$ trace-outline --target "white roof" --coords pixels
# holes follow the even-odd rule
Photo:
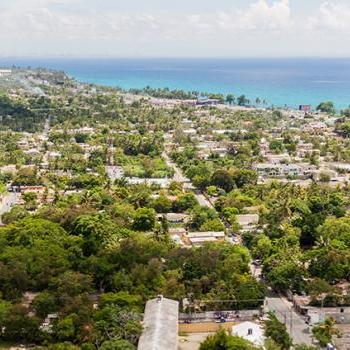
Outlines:
[[[197,238],[189,238],[190,242],[193,244],[199,244],[207,242],[215,242],[218,240],[214,237],[199,237]]]
[[[197,238],[212,237],[217,238],[221,237],[225,237],[225,233],[222,231],[218,232],[214,232],[210,231],[208,232],[191,232],[187,234],[188,238]]]
[[[257,214],[247,214],[245,215],[236,215],[236,219],[239,225],[243,225],[258,224],[259,220],[259,215]]]
[[[143,322],[143,331],[138,344],[138,350],[178,350],[178,312],[179,302],[161,297],[155,299],[149,300],[146,305]]]
[[[248,321],[232,326],[232,335],[238,336],[243,338],[251,342],[257,346],[263,346],[265,341],[264,331],[262,326],[256,323],[250,322],[251,321]]]

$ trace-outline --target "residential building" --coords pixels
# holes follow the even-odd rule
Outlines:
[[[157,298],[147,301],[143,321],[143,331],[139,340],[138,346],[138,350],[178,350],[178,331],[179,305],[178,301],[167,299],[160,295]]]
[[[232,335],[241,337],[248,341],[249,341],[258,347],[264,347],[265,340],[264,331],[263,327],[260,324],[248,321],[246,321],[233,326],[232,327]]]

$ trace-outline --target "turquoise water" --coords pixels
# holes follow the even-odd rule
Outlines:
[[[0,59],[0,66],[17,65],[21,66],[44,67],[63,70],[80,81],[95,83],[126,88],[141,88],[146,86],[209,92],[232,93],[237,96],[245,93],[252,101],[257,97],[267,100],[270,105],[295,107],[301,104],[309,104],[316,106],[320,101],[332,100],[340,110],[350,105],[350,59],[186,59],[20,59],[16,59]]]

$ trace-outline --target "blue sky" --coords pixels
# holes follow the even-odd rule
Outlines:
[[[0,56],[56,56],[149,57],[240,57],[325,56],[350,57],[349,37],[350,33],[350,0],[186,0],[0,0]]]

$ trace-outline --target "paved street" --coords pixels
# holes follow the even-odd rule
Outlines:
[[[292,337],[295,344],[303,344],[312,345],[311,330],[304,320],[300,315],[296,313],[292,307],[292,303],[285,298],[271,292],[267,300],[266,308],[270,311],[274,311],[279,320],[287,325],[287,330]]]
[[[214,207],[208,199],[202,194],[196,194],[197,201],[198,201],[201,206],[205,206],[209,208],[214,209]]]
[[[173,180],[187,185],[186,187],[189,188],[195,189],[195,188],[189,179],[183,174],[181,169],[172,161],[166,152],[163,152],[162,156],[168,166],[174,169],[174,175]],[[214,209],[214,207],[206,197],[201,193],[195,193],[195,196],[198,202],[201,206],[204,206],[209,208]]]

